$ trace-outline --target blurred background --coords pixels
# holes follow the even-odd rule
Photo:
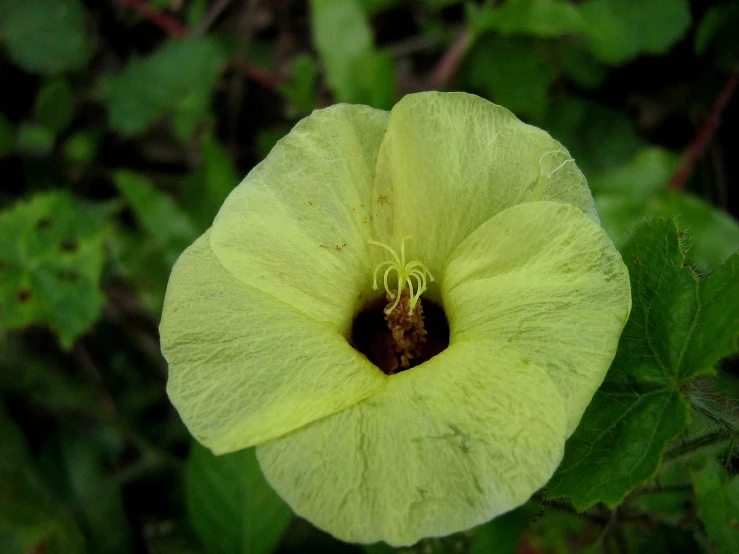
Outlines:
[[[207,228],[227,194],[301,117],[335,102],[362,103],[388,110],[403,94],[424,90],[464,90],[484,96],[552,134],[569,149],[590,182],[604,226],[620,247],[636,222],[655,214],[674,215],[685,232],[689,261],[701,274],[710,271],[739,248],[737,165],[739,102],[733,97],[739,66],[739,3],[715,0],[513,0],[480,2],[449,0],[0,0],[0,551],[4,553],[171,553],[362,552],[363,548],[342,544],[295,517],[265,483],[251,450],[216,458],[193,443],[165,395],[167,367],[159,351],[157,327],[170,268],[182,250]],[[566,505],[534,500],[516,512],[472,532],[418,546],[417,552],[699,552],[705,547],[694,508],[679,490],[665,501],[628,500],[617,521],[601,506],[579,515]],[[729,371],[719,384],[727,393],[739,398],[739,386]],[[390,552],[383,544],[364,548],[369,553]]]

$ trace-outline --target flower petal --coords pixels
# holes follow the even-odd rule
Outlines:
[[[168,285],[160,331],[163,354],[169,363],[168,393],[186,425],[197,439],[218,454],[233,451],[275,438],[317,419],[344,409],[380,390],[388,378],[348,344],[338,332],[309,318],[300,312],[242,283],[223,268],[209,246],[209,231],[186,250],[175,265]]]
[[[470,235],[452,254],[442,280],[442,294],[453,340],[487,338],[515,348],[547,371],[564,399],[568,415],[568,433],[573,432],[597,388],[601,383],[615,355],[619,337],[628,317],[631,301],[628,271],[616,249],[602,228],[573,206],[549,202],[535,202],[515,206],[496,215]]]
[[[395,546],[411,545],[423,537],[441,536],[470,528],[523,503],[548,480],[562,457],[566,420],[561,397],[544,370],[522,360],[518,354],[481,341],[461,341],[420,366],[389,378],[388,386],[372,398],[257,448],[258,459],[268,481],[298,514],[344,541],[369,543],[381,540]]]
[[[477,96],[463,93],[419,93],[405,96],[392,110],[387,131],[380,150],[373,202],[373,224],[377,240],[392,243],[407,235],[416,239],[409,244],[410,258],[424,261],[434,275],[440,273],[446,260],[456,246],[475,229],[495,214],[516,204],[539,200],[548,200],[575,205],[597,222],[597,215],[586,180],[564,147],[540,129],[524,124],[509,111]]]
[[[370,284],[372,269],[366,242],[371,238],[370,204],[377,154],[389,118],[389,113],[364,106],[338,105],[314,113],[298,123],[292,131],[276,145],[267,158],[253,170],[226,200],[212,227],[211,246],[223,266],[239,280],[284,302],[320,321],[330,323],[348,334],[352,317],[359,303],[358,294]]]

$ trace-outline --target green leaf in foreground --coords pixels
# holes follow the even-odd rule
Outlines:
[[[65,347],[70,347],[77,336],[86,331],[98,316],[104,303],[104,297],[99,288],[101,274],[105,258],[103,246],[107,233],[108,208],[94,208],[81,206],[66,192],[57,191],[38,195],[26,202],[21,202],[0,214],[0,330],[10,328],[22,328],[34,323],[46,323],[54,328]]]
[[[175,135],[182,140],[188,139],[198,125],[208,118],[211,98],[218,83],[225,59],[224,53],[219,45],[210,36],[192,40],[171,40],[151,55],[130,62],[120,73],[108,76],[103,83],[105,102],[108,108],[110,124],[117,132],[129,136],[144,132],[153,124],[168,116],[174,116]]]
[[[739,551],[739,477],[730,478],[716,461],[710,461],[702,471],[693,473],[693,480],[699,517],[703,522],[709,538],[720,554],[733,554]]]
[[[17,64],[32,72],[52,75],[81,68],[87,60],[90,48],[86,33],[85,10],[80,0],[3,0],[0,4],[0,39],[5,43],[10,59]]]
[[[217,457],[198,443],[193,444],[187,467],[187,509],[192,525],[208,552],[228,554],[265,554],[275,548],[292,517],[292,511],[271,488],[263,476],[253,448]]]
[[[654,477],[667,445],[683,432],[689,421],[689,407],[681,392],[682,386],[695,376],[712,373],[717,360],[736,351],[739,334],[739,253],[733,256],[712,274],[700,281],[693,270],[685,265],[685,257],[676,225],[673,220],[657,219],[640,226],[622,251],[630,273],[633,305],[631,315],[622,335],[618,351],[605,381],[582,418],[582,422],[567,444],[564,460],[550,483],[549,492],[552,498],[568,497],[579,511],[600,501],[615,507],[632,489]]]

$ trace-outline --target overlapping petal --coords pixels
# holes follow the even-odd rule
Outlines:
[[[546,483],[561,459],[566,431],[566,418],[562,398],[544,370],[522,359],[517,353],[483,341],[462,340],[418,368],[389,378],[387,387],[374,396],[343,411],[257,448],[258,459],[268,481],[296,512],[344,541],[368,543],[382,540],[396,546],[409,545],[427,536],[441,536],[469,528],[524,503],[532,493]]]
[[[407,234],[415,239],[409,246],[413,258],[423,260],[434,275],[440,273],[449,255],[462,240],[496,213],[523,202],[546,200],[575,205],[597,222],[597,216],[586,180],[564,147],[542,130],[523,123],[507,110],[476,96],[463,93],[420,93],[406,96],[392,109],[388,126],[379,154],[373,199],[373,226],[378,239],[392,244]]]
[[[388,378],[348,344],[344,337],[334,329],[319,323],[293,308],[245,284],[223,268],[209,247],[209,231],[186,250],[175,265],[168,286],[160,332],[163,352],[169,364],[168,393],[186,425],[197,439],[217,453],[225,453],[273,439],[310,422],[346,408],[381,389]]]
[[[211,246],[223,266],[239,280],[288,304],[317,320],[333,324],[347,335],[353,314],[362,301],[358,296],[371,280],[371,264],[366,242],[371,238],[370,207],[376,160],[390,114],[364,106],[338,105],[316,112],[301,121],[244,180],[226,200],[212,227]]]
[[[451,255],[442,280],[442,293],[453,340],[490,340],[501,346],[513,346],[523,355],[546,370],[564,398],[568,416],[568,433],[573,431],[605,375],[615,354],[620,334],[629,314],[631,303],[628,272],[618,252],[602,228],[574,206],[549,202],[535,202],[517,205],[501,212],[474,231]]]

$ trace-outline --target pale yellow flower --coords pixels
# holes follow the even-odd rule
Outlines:
[[[561,460],[563,449],[611,363],[631,305],[628,273],[617,251],[599,224],[587,182],[565,149],[542,130],[523,124],[506,110],[477,97],[459,93],[423,93],[407,96],[388,113],[361,106],[339,105],[314,113],[296,126],[229,196],[211,228],[180,257],[170,280],[161,327],[162,348],[170,366],[169,395],[194,436],[218,455],[254,445],[267,480],[299,515],[345,541],[409,545],[424,537],[445,535],[478,525],[523,503],[548,480]],[[354,347],[367,338],[352,327],[363,308],[387,294],[394,315],[411,314],[419,288],[424,311],[447,314],[449,347],[405,371],[388,376]],[[395,257],[376,242],[405,253],[388,274],[388,295],[382,279]],[[444,345],[443,328],[427,326],[429,344]],[[398,281],[411,295],[392,307]]]

